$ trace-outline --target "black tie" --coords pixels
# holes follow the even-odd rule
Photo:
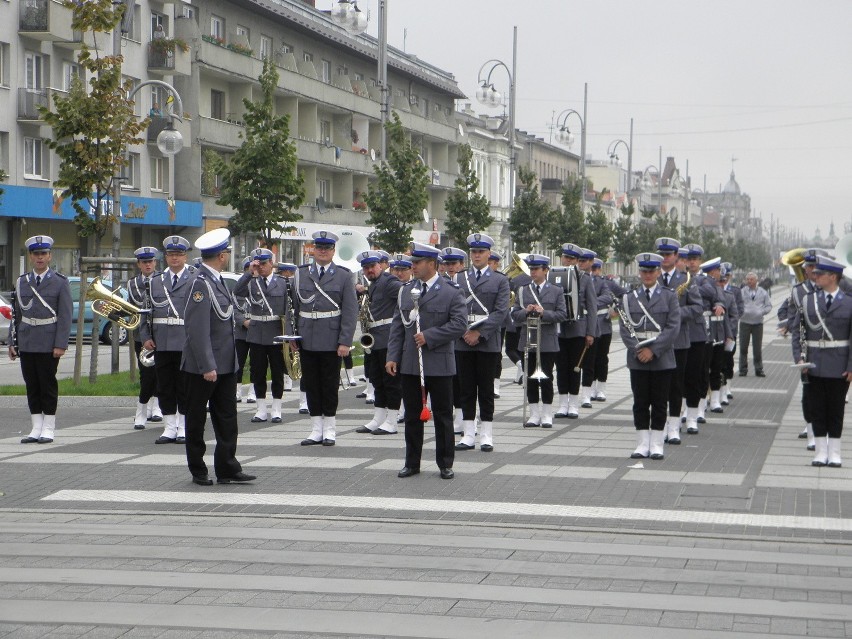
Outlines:
[[[651,291],[650,289],[646,289],[645,292],[645,296],[647,301],[650,302],[651,296]]]
[[[755,293],[752,293],[751,296],[751,300],[754,301],[755,299]]]
[[[320,278],[321,280],[324,275],[325,271],[324,266],[321,266],[319,272],[319,280]]]
[[[268,285],[267,281],[265,277],[262,277],[261,280],[261,284],[263,289],[266,290],[268,286]]]
[[[37,275],[36,280],[36,285],[37,287],[40,286],[41,279],[40,275]]]
[[[481,271],[479,270],[477,270],[476,275],[476,277],[477,283],[480,279],[481,275]]]
[[[173,282],[172,280],[173,285],[173,289],[176,288],[178,280],[178,278],[177,274],[173,274]]]
[[[537,296],[541,295],[540,294],[540,285],[536,284],[535,287],[535,291]]]
[[[826,297],[826,309],[829,310],[831,306],[833,297],[832,294],[827,294]]]
[[[669,285],[669,277],[670,279],[669,273],[664,273],[664,283],[667,288]]]

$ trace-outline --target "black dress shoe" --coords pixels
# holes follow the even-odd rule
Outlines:
[[[485,444],[480,446],[480,450],[483,452],[492,452],[493,450],[493,446],[491,445]]]
[[[21,439],[20,441],[22,444],[33,443],[37,443],[39,440],[39,438],[31,437],[27,436],[27,437]]]
[[[363,426],[358,428],[354,431],[357,433],[365,434],[372,433],[373,431],[365,426]]]
[[[807,432],[807,430],[806,430],[799,433],[798,436],[799,439],[806,439],[808,435]]]
[[[652,453],[654,454],[650,454],[650,459],[655,460],[660,460],[664,459],[664,455],[660,453]]]
[[[468,445],[460,442],[455,445],[455,450],[461,451],[470,450],[475,448],[475,445]]]
[[[538,427],[541,425],[533,422],[527,422],[523,424],[524,429],[525,428],[531,428]]]
[[[203,486],[209,486],[213,484],[213,481],[207,475],[203,476],[193,476],[191,481],[195,484]]]
[[[154,415],[147,419],[147,421],[148,421],[156,423],[159,423],[163,421],[163,419],[162,415]]]
[[[256,399],[254,398],[248,398],[244,401],[246,401],[246,403],[252,404],[256,403]]]
[[[145,425],[143,424],[134,424],[134,429],[137,430],[143,430],[145,429]]]
[[[550,429],[553,427],[552,423],[547,423],[543,422],[541,425],[541,428],[546,429]]]
[[[375,402],[375,400],[373,399],[366,399],[365,403],[369,405],[373,405]]]
[[[698,416],[696,421],[700,424],[704,424],[706,423],[706,419],[704,417]]]
[[[682,444],[680,438],[670,438],[666,440],[667,443],[671,445],[678,445]]]
[[[712,413],[723,413],[724,411],[725,410],[721,407],[717,407],[719,408],[712,408],[710,409]]]
[[[415,468],[403,467],[398,473],[398,478],[406,478],[420,473],[420,468]]]
[[[335,440],[332,440],[326,438],[322,440],[322,445],[325,446],[334,446],[335,444]]]
[[[280,423],[282,422],[282,418],[280,417],[272,417],[270,421],[272,422],[270,423]]]
[[[760,371],[756,371],[755,375],[757,376],[755,377],[766,377],[766,374],[762,370]]]
[[[443,479],[450,479],[454,478],[454,472],[452,468],[441,468],[440,471],[440,477]]]
[[[396,434],[399,432],[397,431],[389,431],[382,428],[378,428],[374,431],[372,431],[372,434],[381,436],[382,435],[387,435]]]
[[[806,447],[808,451],[815,451],[815,445],[809,445]]]
[[[366,392],[361,392],[357,394],[356,394],[355,398],[360,399],[366,399],[367,395]]]
[[[178,444],[185,443],[186,440],[185,437],[179,436],[175,439],[175,443]]]
[[[740,370],[742,371],[739,371],[739,376],[742,377],[746,377],[748,373],[748,372],[744,370]]]
[[[555,413],[554,417],[557,418],[566,418],[568,417],[568,413],[566,412],[559,411]]]
[[[300,408],[298,412],[300,413],[298,414],[309,414],[309,410],[306,408]]]
[[[223,484],[227,484],[233,482],[241,483],[242,482],[248,482],[256,480],[256,476],[247,474],[243,472],[239,472],[234,475],[229,477],[217,477],[217,483]]]
[[[314,440],[309,438],[301,441],[301,446],[306,446],[319,445],[323,443],[322,440]]]
[[[269,420],[266,418],[261,418],[256,415],[252,417],[250,421],[253,423],[259,423],[266,422]]]
[[[163,435],[156,440],[155,439],[155,444],[167,444],[174,443],[176,442],[176,438],[170,438]]]
[[[43,437],[39,437],[38,442],[40,444],[47,443],[51,443],[54,441],[53,438]]]

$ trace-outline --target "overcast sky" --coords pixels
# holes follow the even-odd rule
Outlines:
[[[742,190],[751,196],[753,215],[761,215],[768,227],[771,214],[789,228],[799,228],[809,237],[818,225],[824,237],[833,219],[839,236],[852,221],[852,207],[843,189],[852,183],[849,156],[852,134],[852,7],[850,0],[710,0],[706,1],[564,0],[388,0],[389,43],[454,74],[461,89],[469,95],[479,113],[485,109],[475,102],[477,71],[486,60],[497,57],[511,67],[513,26],[518,26],[517,127],[549,140],[552,115],[569,108],[582,112],[584,83],[588,83],[587,148],[594,159],[605,159],[609,143],[628,136],[630,117],[634,119],[633,167],[640,170],[658,163],[659,146],[665,158],[672,155],[684,176],[688,167],[693,187],[715,192],[728,181],[732,166]],[[362,1],[362,9],[369,5],[372,16],[369,32],[376,35],[377,0]],[[495,71],[496,88],[508,94],[508,76]],[[578,122],[572,115],[568,122],[574,131]],[[579,153],[579,139],[572,150]]]

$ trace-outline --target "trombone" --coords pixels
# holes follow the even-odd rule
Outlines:
[[[533,373],[529,375],[529,379],[540,381],[548,378],[541,367],[541,315],[537,313],[528,313],[526,320],[526,341],[524,353],[523,398],[523,424],[526,424],[527,418],[528,401],[527,397],[528,377],[526,373],[529,365],[529,354],[534,348],[536,359],[536,367]],[[533,334],[536,336],[533,341]]]

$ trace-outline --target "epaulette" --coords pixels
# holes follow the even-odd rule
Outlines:
[[[28,270],[20,275],[18,279],[25,279],[28,274]]]
[[[403,287],[406,287],[414,283],[416,281],[413,279],[411,279],[406,282],[403,283]]]
[[[187,268],[187,269],[189,273],[193,273],[197,270],[195,266],[189,265]]]
[[[53,271],[53,274],[58,276],[62,278],[67,280],[67,276],[57,271]]]
[[[459,285],[451,280],[447,280],[447,282],[446,283],[458,289],[460,288]]]
[[[335,265],[335,266],[340,269],[346,272],[351,272],[351,271],[348,267],[338,264]]]
[[[300,269],[305,268],[309,268],[310,266],[310,264],[303,264],[298,267]]]
[[[491,271],[495,274],[498,274],[508,278],[508,276],[504,273],[503,272],[498,270],[493,270],[495,271]]]

